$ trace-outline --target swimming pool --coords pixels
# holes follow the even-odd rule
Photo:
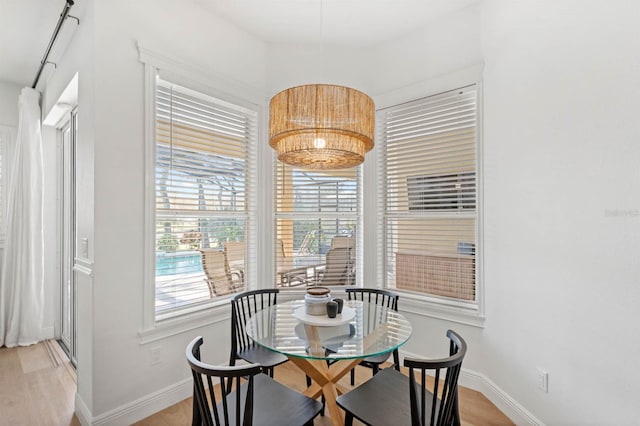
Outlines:
[[[163,252],[156,253],[156,276],[161,276],[181,274],[199,273],[203,273],[200,253],[192,251],[184,251],[182,252],[167,253]]]

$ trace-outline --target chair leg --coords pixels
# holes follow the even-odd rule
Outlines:
[[[346,412],[345,421],[345,426],[352,426],[353,424],[353,416],[350,412]]]
[[[202,420],[200,414],[196,401],[196,396],[194,391],[192,409],[193,410],[192,415],[192,426],[199,426],[202,424]]]
[[[374,376],[379,372],[380,368],[379,369],[379,364],[373,364],[372,367],[372,375]]]
[[[354,386],[355,384],[355,366],[350,372],[350,382],[351,386]]]
[[[312,383],[311,379],[308,375],[304,376],[306,377],[306,383],[307,387],[310,387]]]
[[[459,402],[457,393],[457,389],[456,391],[456,395],[454,396],[453,407],[453,425],[456,426],[460,426],[461,424],[459,409]]]
[[[399,355],[398,350],[394,350],[393,353],[394,365],[395,363],[394,368],[398,371],[400,371],[400,366]]]
[[[231,378],[227,379],[221,378],[221,390],[227,395],[231,393],[232,382]],[[232,355],[230,358],[229,364],[231,367],[235,366],[236,360],[236,358]]]

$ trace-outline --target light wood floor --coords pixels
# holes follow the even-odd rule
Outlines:
[[[511,421],[486,398],[478,392],[464,387],[459,387],[460,399],[461,422],[463,426],[514,425]],[[135,424],[137,426],[155,426],[190,425],[192,409],[192,399],[189,398]],[[293,364],[289,362],[276,367],[274,378],[280,382],[300,391],[306,389],[305,374]],[[363,367],[356,367],[356,386],[371,377],[371,370]],[[331,422],[328,417],[318,416],[313,423],[317,426],[330,426]],[[352,388],[349,384],[349,374],[339,382],[347,387]],[[355,420],[354,425],[363,424]]]
[[[4,347],[0,348],[0,426],[43,425],[79,425],[77,419],[74,420],[74,398],[77,385],[75,373],[69,361],[55,341],[49,341],[26,347],[8,348]]]
[[[0,348],[0,426],[44,425],[42,426],[79,426],[78,420],[74,415],[74,398],[76,387],[75,373],[56,342],[46,342],[27,347],[9,348]],[[460,387],[460,405],[462,424],[466,426],[479,425],[512,425],[513,423],[479,392]],[[191,420],[191,397],[137,423],[136,426],[168,426],[189,425]],[[290,363],[286,363],[276,368],[275,377],[278,381],[301,391],[305,388],[304,374],[295,366]],[[372,371],[358,366],[356,370],[356,385],[368,379]],[[329,418],[318,416],[313,424],[317,426],[330,425]],[[348,376],[341,381],[348,387]]]

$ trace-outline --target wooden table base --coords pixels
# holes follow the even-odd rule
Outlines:
[[[336,404],[336,398],[349,390],[337,383],[341,378],[358,365],[361,359],[340,360],[335,362],[329,367],[326,360],[307,359],[295,357],[289,357],[290,361],[300,368],[303,371],[315,382],[303,394],[316,399],[324,394],[326,408],[334,426],[344,426],[344,417],[342,409]]]

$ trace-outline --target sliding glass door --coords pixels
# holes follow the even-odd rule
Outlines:
[[[70,119],[60,130],[60,191],[60,247],[61,253],[60,258],[61,264],[60,315],[60,342],[74,365],[76,364],[76,285],[75,274],[73,269],[76,250],[76,231],[75,204],[76,200],[75,189],[75,163],[77,118],[76,109],[70,113]]]

